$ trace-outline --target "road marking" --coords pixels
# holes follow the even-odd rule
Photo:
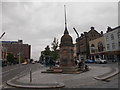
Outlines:
[[[10,74],[8,73],[3,75],[1,76],[3,77],[5,77]]]
[[[1,85],[5,87],[6,87],[6,82],[7,82],[14,79],[18,78],[25,75],[29,74],[29,68],[24,68],[24,70],[23,70],[17,74],[15,74],[17,75],[12,78],[8,80],[1,83],[0,84]],[[18,69],[18,67],[21,68],[24,66],[18,66],[17,68],[14,68],[6,71],[2,73],[1,74],[5,73],[3,74],[6,74],[2,76],[4,77],[7,76],[7,72],[17,69]],[[29,66],[28,65],[28,67],[29,67]],[[9,74],[9,73],[8,72],[8,74]]]
[[[3,74],[16,69],[18,68],[14,68],[9,70],[8,70],[1,73],[0,74]]]
[[[16,68],[10,69],[1,73],[0,74],[2,74],[6,73],[10,71],[12,71],[16,69],[23,67],[21,66]]]
[[[29,69],[24,69],[23,71],[19,73],[11,79],[8,80],[0,83],[1,86],[2,84],[2,87],[7,88],[11,88],[5,83],[11,80],[13,80],[19,77],[24,75],[26,70],[27,70]],[[6,74],[5,76],[9,74],[10,73]]]

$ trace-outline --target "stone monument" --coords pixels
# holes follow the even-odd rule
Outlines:
[[[66,14],[66,8],[64,4],[65,18],[65,27],[64,34],[61,38],[60,47],[60,66],[64,74],[65,73],[74,73],[78,72],[78,69],[75,64],[74,58],[73,54],[74,56],[74,47],[72,38],[69,34],[67,27]]]
[[[60,47],[60,57],[59,66],[61,67],[54,67],[51,69],[46,70],[48,71],[44,71],[44,73],[49,73],[47,72],[54,73],[64,73],[69,74],[76,73],[80,73],[80,69],[75,65],[74,56],[73,57],[74,53],[74,47],[72,37],[70,36],[68,31],[67,28],[66,13],[66,8],[64,4],[65,18],[65,27],[64,34],[61,38]]]

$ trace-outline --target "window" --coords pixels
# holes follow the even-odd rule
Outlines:
[[[108,35],[107,37],[106,35],[106,41],[110,40],[109,39]]]
[[[111,40],[114,40],[114,36],[115,35],[111,34]]]
[[[94,53],[95,51],[95,45],[93,43],[91,46],[91,52]]]
[[[120,39],[120,32],[118,32],[118,39]]]
[[[94,43],[93,45],[92,43],[91,47],[95,47]]]
[[[119,44],[118,46],[119,46],[120,49],[120,43],[119,41],[118,45]]]
[[[115,43],[112,43],[112,49],[115,49]]]
[[[110,46],[111,45],[107,44],[107,50],[110,50]]]
[[[99,52],[103,51],[103,45],[101,41],[99,42],[98,43],[98,50]]]

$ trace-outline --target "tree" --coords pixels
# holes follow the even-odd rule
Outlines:
[[[20,58],[20,63],[23,63],[25,60],[26,59]]]
[[[58,38],[57,40],[54,36],[54,39],[51,45],[53,46],[51,48],[53,49],[52,54],[53,59],[56,60],[58,59],[58,49],[57,51],[58,45]]]
[[[51,56],[51,51],[49,46],[48,44],[45,48],[45,50],[43,52],[44,55]]]
[[[54,36],[54,39],[51,45],[53,46],[51,48],[54,50],[52,51],[56,51],[58,47],[58,38],[57,40]]]
[[[44,51],[41,52],[41,57],[40,55],[39,61],[42,62],[43,61],[45,56],[49,56],[55,60],[59,59],[58,58],[58,49],[57,51],[58,45],[58,39],[54,38],[54,39],[51,45],[52,45],[51,49],[52,47],[52,52],[50,49],[49,45],[46,46]]]
[[[51,55],[55,61],[56,60],[58,59],[58,51],[56,50],[57,51],[53,51],[52,50]]]
[[[41,56],[39,58],[39,62],[42,63],[43,63],[44,59],[44,57],[42,53]]]
[[[7,58],[8,62],[13,63],[14,63],[14,55],[10,53],[8,53]]]

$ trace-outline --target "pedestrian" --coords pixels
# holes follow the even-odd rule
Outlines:
[[[52,59],[50,58],[49,64],[50,68],[52,67],[53,63]]]
[[[77,59],[77,65],[78,65],[80,61]]]
[[[89,69],[88,65],[85,65],[85,70],[88,71]]]
[[[79,65],[79,68],[83,68],[84,66],[84,59],[81,59],[78,65]]]
[[[77,65],[77,60],[75,60],[75,65]]]

